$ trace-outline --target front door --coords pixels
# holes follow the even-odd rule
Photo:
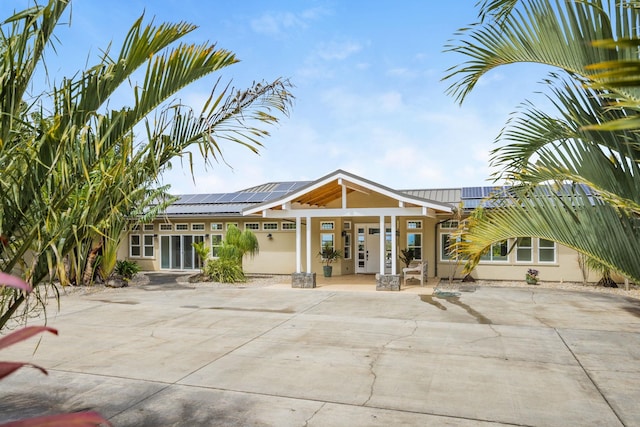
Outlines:
[[[356,252],[356,273],[379,273],[380,265],[380,229],[379,224],[358,224],[356,227],[357,254]],[[391,267],[391,238],[390,227],[386,227],[385,252],[385,274],[390,273]]]

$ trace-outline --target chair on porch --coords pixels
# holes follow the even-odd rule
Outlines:
[[[426,278],[427,272],[427,265],[426,261],[417,261],[413,260],[415,261],[411,261],[408,267],[402,269],[404,280],[404,284],[406,287],[407,279],[416,279],[420,281],[420,286],[424,286]]]

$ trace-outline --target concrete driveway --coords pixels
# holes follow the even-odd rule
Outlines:
[[[50,310],[49,324],[60,330],[60,336],[44,335],[34,356],[35,341],[22,343],[0,354],[1,360],[29,360],[50,369],[47,377],[32,369],[22,370],[1,382],[0,422],[42,414],[95,409],[117,426],[500,426],[640,426],[640,301],[617,296],[530,288],[476,288],[449,298],[403,293],[330,291],[315,289],[258,288],[234,289],[193,288],[173,285],[129,288],[83,296],[64,296],[59,315]]]

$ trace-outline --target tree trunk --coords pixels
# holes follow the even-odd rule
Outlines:
[[[92,246],[86,261],[85,266],[84,272],[83,274],[82,285],[87,286],[91,284],[93,280],[94,272],[94,265],[97,257],[102,247],[102,240],[100,240],[96,246]]]

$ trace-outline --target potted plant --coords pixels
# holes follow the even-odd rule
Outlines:
[[[527,284],[534,285],[536,285],[538,281],[538,277],[539,271],[535,269],[528,269],[527,273],[526,274],[526,280]]]
[[[401,251],[400,260],[406,265],[404,266],[408,268],[410,264],[414,259],[415,258],[414,251],[413,249],[402,249]]]
[[[332,277],[332,263],[336,261],[342,257],[342,251],[334,249],[330,244],[325,244],[322,249],[318,254],[321,258],[324,264],[323,269],[324,277]]]

